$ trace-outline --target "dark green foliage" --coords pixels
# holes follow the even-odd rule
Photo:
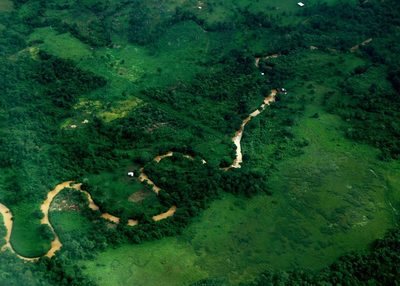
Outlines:
[[[85,31],[76,24],[69,25],[65,24],[64,27],[59,27],[59,30],[64,29],[70,32],[74,36],[79,39],[83,42],[95,47],[107,46],[111,44],[111,36],[109,31],[105,25],[105,19],[100,17],[97,19],[93,20],[88,23]]]
[[[176,205],[183,212],[190,211],[189,217],[194,216],[199,210],[204,208],[211,199],[215,198],[221,186],[217,180],[218,176],[216,170],[204,165],[198,160],[193,161],[177,154],[170,159],[165,159],[159,163],[152,162],[146,165],[145,171],[151,178],[155,178],[155,183],[167,193],[160,195],[161,202],[166,206]]]
[[[161,213],[165,207],[160,204],[158,196],[152,191],[150,187],[144,186],[141,191],[145,192],[143,199],[139,202],[133,203],[128,201],[128,198],[125,197],[123,202],[120,202],[116,197],[109,199],[106,194],[110,192],[110,190],[98,186],[92,183],[85,182],[82,186],[82,188],[91,194],[94,199],[96,203],[100,208],[101,212],[109,212],[123,220],[134,219],[140,219],[144,217],[150,217],[157,214]],[[139,173],[139,170],[136,170],[136,173]]]
[[[22,28],[20,23],[14,17],[7,15],[0,15],[0,23],[7,25],[7,29],[0,29],[0,55],[2,56],[9,55],[16,52],[24,47],[25,43],[25,27]]]
[[[328,5],[324,3],[320,3],[305,9],[302,14],[309,17],[309,21],[299,29],[305,34],[305,39],[311,39],[316,42],[320,43],[325,47],[334,47],[341,50],[347,50],[355,45],[354,41],[358,38],[358,44],[370,37],[379,37],[383,35],[393,34],[395,26],[399,24],[398,12],[399,10],[399,3],[395,1],[379,2],[381,1],[371,1],[365,2],[359,5],[354,5],[348,2],[342,1],[334,5]]]
[[[131,11],[129,15],[129,32],[128,36],[129,40],[135,43],[142,44],[147,44],[151,42],[165,30],[165,26],[161,25],[164,24],[157,22],[155,15],[151,15],[151,10],[146,6],[146,1],[141,0],[133,1],[133,6]]]
[[[95,283],[83,276],[80,267],[68,259],[62,259],[58,258],[54,259],[49,259],[45,258],[40,260],[36,267],[39,272],[45,273],[45,277],[50,285],[57,285],[88,286],[92,286],[96,285]]]
[[[141,93],[146,99],[150,99],[167,104],[180,113],[186,113],[197,121],[203,123],[224,133],[229,133],[236,129],[247,114],[254,110],[256,106],[260,104],[265,96],[270,92],[270,86],[265,79],[259,76],[259,72],[254,68],[254,60],[250,55],[236,51],[232,52],[216,61],[221,68],[214,72],[204,73],[197,74],[194,79],[188,84],[179,84],[175,86],[161,89],[155,88],[143,90]],[[221,104],[230,109],[216,112],[216,108]]]
[[[339,115],[351,125],[346,127],[346,135],[350,138],[368,143],[377,147],[382,151],[381,159],[386,160],[391,159],[398,159],[400,155],[400,147],[398,141],[400,130],[398,124],[400,117],[400,98],[399,94],[400,88],[399,71],[398,67],[392,64],[398,55],[399,47],[393,41],[400,38],[395,29],[399,22],[399,3],[395,1],[384,3],[372,1],[355,7],[341,2],[338,7],[317,6],[309,9],[304,13],[314,13],[316,8],[320,13],[327,13],[328,17],[318,20],[318,27],[313,26],[313,30],[319,30],[324,33],[334,33],[340,36],[340,49],[347,49],[354,45],[354,38],[361,36],[359,43],[371,36],[372,42],[366,45],[361,45],[360,49],[373,64],[369,63],[356,67],[351,75],[346,78],[340,85],[341,91],[341,96],[327,94],[326,99],[328,110]],[[383,85],[384,79],[375,77],[370,74],[378,69],[383,69],[382,73],[386,74],[385,78],[392,84],[393,89],[387,85]]]
[[[396,285],[400,278],[400,271],[398,266],[400,265],[400,230],[397,229],[389,232],[383,239],[375,241],[367,254],[359,254],[353,253],[342,257],[336,262],[327,268],[315,273],[305,271],[275,272],[271,270],[264,272],[254,283],[248,284],[253,286],[276,285],[370,285]]]
[[[45,93],[51,98],[55,105],[65,108],[66,107],[70,107],[76,100],[76,96],[94,89],[105,86],[106,80],[87,71],[83,71],[75,66],[71,61],[63,60],[47,54],[44,52],[40,52],[39,55],[41,61],[38,67],[37,73],[35,76],[37,81],[41,84],[45,86]]]
[[[7,285],[14,286],[25,285],[29,286],[44,285],[52,285],[45,277],[46,273],[45,271],[39,270],[37,266],[33,264],[24,262],[18,258],[13,254],[9,252],[2,252],[0,256],[0,285]]]
[[[54,236],[49,226],[47,225],[41,225],[39,230],[40,232],[40,234],[44,239],[49,240],[53,240],[54,238]]]
[[[388,74],[388,78],[397,92],[400,93],[400,69],[397,65],[397,67],[391,67],[389,70]]]
[[[345,101],[333,95],[327,95],[326,99],[329,110],[340,115],[344,119],[352,125],[346,129],[346,135],[350,138],[366,142],[378,147],[382,152],[382,159],[399,158],[400,154],[400,147],[398,140],[400,133],[400,128],[397,123],[400,119],[400,95],[394,90],[380,87],[378,82],[372,82],[365,78],[360,79],[355,76],[346,80],[341,84],[342,94],[346,99]],[[392,82],[396,80],[396,76],[392,74],[388,77],[392,77]],[[362,80],[365,87],[359,85]]]
[[[243,195],[247,197],[250,197],[258,193],[264,192],[268,194],[272,194],[266,189],[265,178],[265,174],[259,173],[255,171],[248,170],[245,168],[240,169],[234,169],[228,172],[223,172],[222,174],[221,185],[223,185],[225,191],[235,194],[239,195]]]
[[[224,280],[226,279],[213,278],[209,278],[211,279],[204,279],[196,282],[190,285],[191,286],[224,286],[229,285],[227,281]]]

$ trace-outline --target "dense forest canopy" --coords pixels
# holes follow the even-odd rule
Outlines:
[[[316,200],[320,207],[315,210],[323,222],[317,234],[301,230],[294,235],[290,230],[280,236],[281,245],[297,246],[288,238],[291,234],[308,253],[336,244],[330,236],[335,232],[346,238],[349,233],[375,219],[387,233],[360,252],[353,252],[340,257],[339,244],[325,264],[310,270],[290,261],[293,267],[281,269],[262,256],[251,261],[257,270],[236,281],[216,271],[184,283],[195,285],[393,285],[400,280],[400,242],[398,212],[400,205],[398,167],[400,155],[400,2],[395,0],[345,1],[308,1],[302,9],[293,1],[266,1],[83,0],[0,0],[0,204],[8,207],[14,217],[10,243],[15,252],[26,258],[40,257],[36,262],[26,262],[7,249],[0,253],[0,285],[98,285],[98,281],[88,274],[86,261],[96,261],[98,254],[123,245],[142,245],[169,237],[195,237],[185,232],[214,202],[231,195],[244,201],[262,195],[288,215],[306,216]],[[366,158],[376,169],[368,168],[368,185],[346,183],[351,175],[340,177],[342,165],[324,160],[321,171],[304,170],[295,184],[307,183],[304,193],[290,194],[292,178],[283,178],[288,162],[308,155],[318,137],[324,137],[325,128],[317,129],[317,122],[336,122],[327,128],[341,139],[325,137],[326,145],[318,147],[310,166],[323,157],[325,147],[348,145],[347,154]],[[333,197],[319,197],[325,169],[355,197],[341,197],[338,201],[355,205],[350,215],[341,204],[331,212],[322,207],[338,200]],[[82,182],[82,193],[68,188],[59,193],[50,206],[49,217],[53,227],[40,223],[44,216],[40,206],[54,186],[65,181]],[[248,115],[257,110],[261,113],[245,124],[242,143],[243,162],[240,168],[229,168],[236,158],[236,146],[232,140]],[[42,257],[50,248],[56,235],[63,245],[53,258]],[[153,217],[170,212],[172,206],[176,209],[172,216],[158,221]],[[118,217],[118,223],[111,223],[100,216],[105,213]],[[6,229],[0,224],[0,246],[5,245]],[[275,90],[278,95],[266,106],[260,105]],[[323,237],[319,246],[312,246],[312,235]],[[97,209],[89,208],[86,193],[90,194]],[[311,126],[309,134],[300,129],[305,122]],[[240,237],[241,243],[248,245],[253,237]],[[351,223],[365,210],[361,223]],[[288,205],[282,204],[278,196],[287,196]],[[158,161],[153,159],[169,152],[174,153]],[[307,198],[306,191],[317,189],[316,193]],[[140,180],[144,173],[153,181]],[[380,210],[386,214],[380,224]],[[345,249],[354,249],[352,240]],[[325,195],[334,195],[336,190],[329,190]],[[156,194],[152,183],[161,189]],[[133,221],[140,223],[133,227],[128,224]],[[281,232],[273,228],[271,235]],[[374,202],[375,195],[383,200]],[[276,185],[282,186],[278,195]]]

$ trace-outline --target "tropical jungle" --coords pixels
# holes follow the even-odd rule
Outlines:
[[[400,285],[400,1],[394,0],[172,0],[0,0],[0,285],[80,286],[157,285],[220,286],[311,285]]]

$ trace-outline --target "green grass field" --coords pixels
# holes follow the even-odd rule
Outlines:
[[[50,247],[50,241],[46,239],[42,238],[41,234],[39,230],[40,224],[40,219],[35,217],[35,212],[39,211],[39,206],[35,204],[29,203],[18,204],[18,207],[11,209],[12,213],[13,211],[14,221],[13,230],[11,236],[11,243],[16,252],[24,256],[29,257],[35,257],[40,256],[47,252]]]
[[[92,54],[90,47],[80,41],[68,33],[60,34],[50,27],[36,29],[30,36],[29,40],[32,42],[39,41],[43,42],[39,47],[45,50],[52,54],[59,56],[63,58],[75,60],[80,60],[86,57],[90,57]]]

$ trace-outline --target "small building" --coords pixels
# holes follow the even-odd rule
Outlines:
[[[90,121],[86,119],[81,122],[84,124],[88,124],[89,122]]]
[[[286,94],[284,95],[288,94],[288,93],[287,89],[283,88],[279,88],[277,89],[278,93],[282,94]]]
[[[128,172],[128,176],[130,177],[134,177],[134,172],[130,171],[132,172]]]
[[[301,7],[304,7],[306,5],[302,2],[298,2],[297,5]]]
[[[70,125],[70,128],[74,129],[77,128],[77,125]]]

